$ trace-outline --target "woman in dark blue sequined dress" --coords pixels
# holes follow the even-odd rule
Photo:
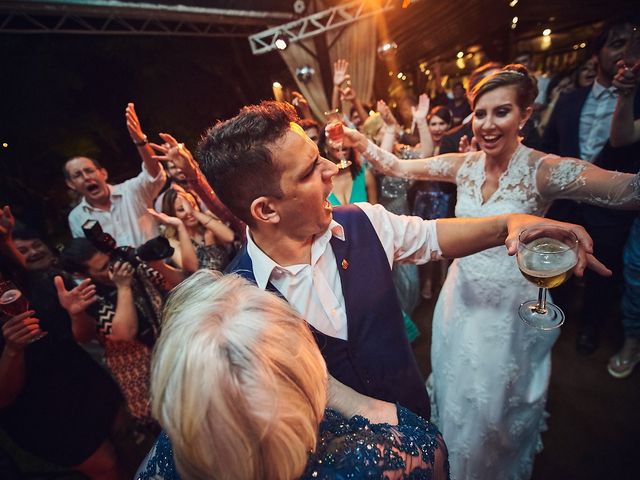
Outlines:
[[[152,370],[153,412],[165,430],[141,467],[137,479],[215,478],[246,479],[390,478],[449,479],[446,447],[436,427],[398,405],[398,425],[374,424],[359,416],[348,418],[333,410],[327,409],[326,366],[307,326],[284,301],[236,276],[221,277],[211,272],[199,271],[175,290],[166,305],[163,329],[157,345]]]

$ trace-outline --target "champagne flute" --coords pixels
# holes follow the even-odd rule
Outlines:
[[[538,299],[526,301],[520,305],[518,312],[519,316],[526,324],[541,330],[551,330],[557,328],[564,323],[565,317],[564,312],[556,305],[547,301],[547,289],[557,287],[566,281],[570,277],[578,259],[578,240],[575,234],[566,228],[552,225],[542,225],[523,230],[520,235],[518,241],[517,262],[523,276],[532,283],[539,287]]]
[[[352,163],[351,161],[347,160],[345,151],[343,146],[344,136],[344,125],[340,117],[340,111],[336,109],[325,113],[325,117],[327,121],[325,128],[325,132],[329,145],[338,151],[338,158],[341,160],[337,163],[337,167],[342,170],[348,168]]]

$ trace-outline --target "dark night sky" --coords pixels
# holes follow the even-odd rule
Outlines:
[[[111,180],[115,183],[136,174],[139,168],[139,158],[129,139],[124,120],[124,109],[128,101],[134,102],[144,130],[152,140],[158,132],[170,132],[193,147],[201,133],[218,119],[231,117],[244,104],[271,97],[271,84],[273,80],[290,81],[285,65],[276,53],[253,57],[246,39],[232,39],[120,36],[116,37],[81,35],[6,35],[0,35],[0,86],[1,98],[0,143],[7,142],[10,148],[0,148],[0,204],[10,203],[18,216],[43,228],[43,218],[51,218],[46,228],[57,236],[66,234],[66,211],[68,200],[60,167],[69,156],[84,154],[97,158],[109,169]]]

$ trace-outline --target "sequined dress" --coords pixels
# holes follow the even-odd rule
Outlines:
[[[444,480],[449,478],[447,455],[447,451],[441,436],[435,426],[398,405],[398,425],[372,424],[364,417],[355,416],[348,420],[334,410],[327,409],[323,420],[320,425],[320,433],[316,450],[310,454],[307,465],[301,479],[380,479],[384,478],[426,480]],[[167,435],[163,432],[140,468],[136,478],[140,480],[176,480],[180,478],[174,463],[171,444]]]
[[[537,297],[537,289],[520,274],[515,258],[507,255],[504,247],[497,247],[453,261],[434,310],[431,358],[432,372],[427,384],[432,402],[432,421],[440,428],[449,450],[452,479],[530,479],[535,454],[541,450],[540,432],[545,429],[545,403],[551,368],[551,349],[559,334],[559,330],[544,332],[528,327],[517,317],[517,309],[523,301]],[[435,157],[424,160],[425,177],[457,183],[456,217],[483,217],[513,212],[543,215],[556,198],[569,198],[602,205],[640,205],[639,176],[604,171],[584,162],[541,153],[520,145],[514,153],[505,172],[500,177],[497,190],[484,202],[481,189],[485,181],[485,153],[477,152],[459,156]],[[366,156],[377,167],[392,169],[398,161],[370,143]]]

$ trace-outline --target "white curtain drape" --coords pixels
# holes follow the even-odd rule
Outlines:
[[[349,69],[352,85],[362,102],[368,103],[372,101],[377,49],[375,16],[350,24],[343,32],[340,28],[327,33],[327,41],[330,46],[333,42],[335,37],[339,37],[329,51],[330,58],[332,63],[341,58],[346,59],[349,63]]]
[[[312,39],[304,41],[290,44],[286,50],[280,51],[280,53],[297,84],[299,90],[307,100],[315,116],[322,122],[324,112],[329,111],[329,103],[324,92],[320,72],[320,66],[316,58],[297,43],[303,43],[306,48],[315,53],[314,41]],[[298,66],[308,65],[314,69],[315,73],[307,83],[303,83],[296,78],[295,74]]]
[[[333,62],[344,57],[349,63],[349,69],[352,85],[361,101],[367,103],[372,103],[377,44],[376,39],[376,21],[375,16],[354,22],[343,29],[336,29],[326,33],[327,45],[331,45],[329,52],[332,65],[323,65],[322,68],[333,70]],[[313,112],[319,120],[323,121],[323,113],[329,110],[331,98],[327,99],[323,89],[320,71],[321,67],[315,57],[296,43],[302,43],[311,52],[316,53],[313,39],[290,44],[288,48],[280,53],[297,84],[299,90],[306,98]],[[296,68],[305,65],[311,66],[317,72],[306,84],[299,81],[295,76]]]

